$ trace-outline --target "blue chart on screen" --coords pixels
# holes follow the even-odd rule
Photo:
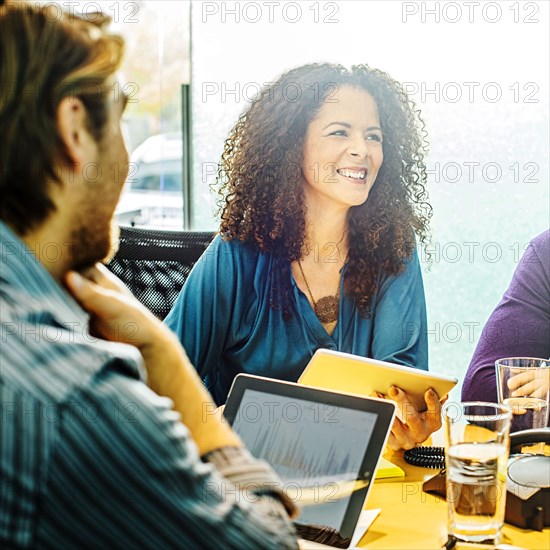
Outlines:
[[[339,407],[247,389],[243,396],[233,426],[253,455],[270,463],[283,481],[287,494],[302,497],[307,493],[312,504],[305,505],[301,502],[302,512],[298,522],[306,524],[326,525],[339,529],[342,523],[350,496],[338,499],[334,497],[344,481],[352,482],[356,480],[377,419],[375,413]]]

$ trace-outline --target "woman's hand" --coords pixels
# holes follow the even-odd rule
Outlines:
[[[441,427],[441,406],[447,399],[440,401],[437,393],[431,388],[426,391],[424,398],[427,406],[427,410],[423,412],[419,412],[409,396],[406,392],[395,386],[391,386],[388,391],[388,394],[391,399],[396,402],[399,412],[394,421],[391,433],[388,440],[388,446],[391,450],[396,451],[403,449],[407,450],[413,448],[427,439],[430,435]],[[376,397],[385,398],[381,393],[375,393]]]

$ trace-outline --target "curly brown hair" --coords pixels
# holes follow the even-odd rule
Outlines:
[[[427,201],[425,157],[428,151],[427,132],[420,114],[399,83],[383,72],[365,65],[356,65],[349,70],[340,65],[324,63],[304,65],[284,73],[275,83],[265,86],[240,117],[226,141],[218,172],[220,232],[226,240],[238,240],[251,243],[260,251],[273,253],[275,270],[270,294],[272,307],[282,307],[286,318],[290,318],[290,286],[288,274],[291,262],[302,259],[305,236],[305,210],[301,168],[304,144],[309,125],[325,102],[341,85],[366,90],[377,102],[383,136],[383,162],[374,185],[365,204],[351,207],[348,213],[348,238],[349,248],[344,285],[345,294],[356,300],[360,313],[369,316],[371,297],[375,294],[379,274],[395,274],[402,272],[415,247],[415,233],[424,245],[427,240],[432,209]]]

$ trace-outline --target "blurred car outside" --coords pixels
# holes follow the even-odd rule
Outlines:
[[[123,192],[115,213],[118,224],[179,229],[183,227],[182,159],[183,143],[181,132],[155,134],[148,138],[133,151],[130,156],[129,171]]]

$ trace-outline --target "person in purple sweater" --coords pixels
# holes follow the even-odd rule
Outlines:
[[[550,357],[550,228],[532,240],[514,272],[511,282],[502,299],[491,315],[484,328],[465,377],[462,392],[462,401],[473,401],[477,400],[497,402],[495,360],[507,357],[536,357],[545,359]]]

